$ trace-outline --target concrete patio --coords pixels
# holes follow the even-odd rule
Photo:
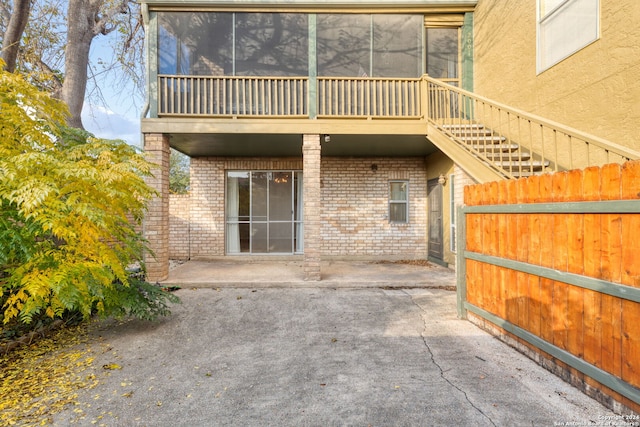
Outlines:
[[[159,283],[170,286],[213,288],[226,287],[256,287],[260,288],[279,287],[308,287],[351,288],[374,287],[429,288],[452,289],[455,285],[455,271],[435,264],[416,261],[346,261],[328,260],[321,263],[321,281],[304,281],[303,261],[291,260],[233,260],[225,259],[208,261],[188,261],[172,268],[168,278]]]

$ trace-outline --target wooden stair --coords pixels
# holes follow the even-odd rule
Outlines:
[[[550,162],[537,160],[534,155],[513,141],[509,141],[503,136],[485,127],[481,124],[460,124],[458,125],[445,125],[441,127],[444,132],[464,146],[469,152],[473,154],[480,160],[491,164],[495,168],[507,172],[515,178],[544,173]]]

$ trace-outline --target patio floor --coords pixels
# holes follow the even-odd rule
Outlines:
[[[321,265],[321,281],[304,281],[303,261],[250,261],[216,260],[214,261],[188,261],[171,269],[168,278],[160,283],[166,285],[188,287],[343,287],[395,287],[410,288],[414,287],[451,289],[455,287],[455,271],[432,263],[418,262],[364,261],[323,261]]]

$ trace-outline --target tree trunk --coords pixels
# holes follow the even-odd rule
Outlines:
[[[84,129],[81,118],[88,77],[89,54],[92,40],[97,34],[95,30],[96,24],[99,20],[99,11],[104,0],[70,0],[68,5],[67,34],[67,45],[65,51],[65,76],[62,91],[62,100],[67,104],[70,114],[68,125],[72,127]]]
[[[5,63],[5,70],[13,73],[15,70],[17,57],[20,46],[20,41],[28,20],[31,7],[31,0],[14,0],[14,7],[6,30],[4,36],[2,47],[2,58]]]

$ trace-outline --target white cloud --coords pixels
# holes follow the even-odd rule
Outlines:
[[[82,118],[83,124],[86,130],[101,138],[108,139],[121,139],[132,145],[140,147],[140,119],[134,115],[126,115],[126,116],[104,107],[85,103],[82,113]]]

